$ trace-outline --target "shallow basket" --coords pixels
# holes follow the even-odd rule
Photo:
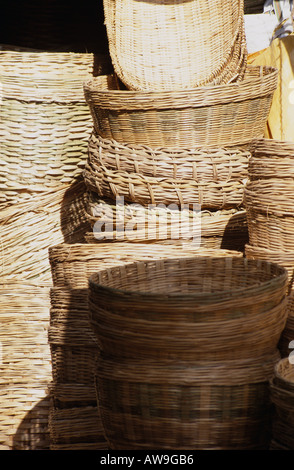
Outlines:
[[[126,361],[101,356],[97,370],[96,388],[100,403],[101,416],[106,438],[110,449],[184,449],[214,450],[237,449],[266,449],[270,440],[271,410],[268,381],[272,377],[274,365],[278,359],[276,354],[270,357],[251,361],[224,361],[216,363],[204,362],[191,364],[159,361],[140,361],[135,359]]]
[[[275,179],[253,181],[247,184],[244,191],[244,205],[247,213],[247,217],[250,245],[275,251],[282,251],[291,252],[293,249],[293,223],[294,213],[293,209],[294,197],[294,185],[293,180],[287,181],[279,178]]]
[[[64,184],[69,184],[82,173],[87,153],[87,144],[91,131],[92,121],[89,109],[84,99],[83,80],[112,70],[108,57],[101,54],[77,53],[59,53],[23,50],[3,49],[0,54],[1,107],[0,112],[1,121],[0,134],[1,147],[0,178],[0,209]]]
[[[247,62],[247,53],[243,13],[243,0],[230,0],[224,9],[221,0],[214,1],[192,0],[188,2],[184,0],[179,1],[143,2],[132,0],[104,0],[105,21],[109,45],[109,49],[115,71],[129,89],[138,90],[166,90],[190,88],[210,84],[228,83],[232,81],[242,80]]]
[[[200,204],[203,209],[214,209],[238,207],[242,204],[244,187],[248,174],[248,162],[250,154],[246,149],[184,149],[180,150],[158,149],[152,149],[145,146],[131,146],[102,138],[92,133],[89,143],[88,156],[83,174],[87,187],[102,197],[113,199],[117,197],[122,197],[127,201],[145,205],[152,204]]]
[[[243,82],[219,86],[192,88],[184,91],[146,92],[139,92],[119,89],[119,84],[115,77],[111,75],[98,77],[85,81],[84,87],[86,100],[89,106],[92,116],[95,130],[101,137],[132,145],[140,144],[155,148],[161,147],[177,149],[187,148],[236,146],[250,143],[253,138],[263,137],[273,94],[277,86],[278,70],[271,67],[248,66]]]
[[[261,139],[252,142],[250,146],[251,157],[249,161],[248,171],[251,181],[259,180],[280,179],[287,181],[294,178],[293,161],[294,163],[294,143],[290,142],[271,139]]]
[[[214,360],[228,360],[236,356],[240,359],[269,354],[276,349],[282,331],[286,322],[286,293],[288,277],[285,269],[281,266],[263,261],[249,260],[238,257],[217,257],[203,255],[187,258],[161,259],[131,263],[100,271],[89,278],[89,301],[90,319],[101,349],[106,354],[121,358],[170,359],[193,361],[197,359]],[[242,350],[237,346],[242,342]]]
[[[93,230],[84,236],[89,243],[95,243],[105,241],[140,243],[154,242],[159,243],[174,243],[178,244],[193,243],[195,247],[235,250],[243,251],[248,239],[248,233],[246,213],[244,209],[235,209],[214,211],[202,210],[200,206],[196,204],[189,210],[187,205],[179,206],[172,204],[165,207],[163,204],[143,206],[135,203],[125,203],[123,198],[118,197],[115,202],[107,199],[101,199],[95,192],[89,192],[88,197],[88,203],[86,211],[86,217]]]

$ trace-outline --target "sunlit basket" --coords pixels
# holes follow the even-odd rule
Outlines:
[[[17,281],[30,281],[35,283],[51,285],[52,281],[48,256],[48,246],[64,242],[71,243],[83,242],[85,233],[90,229],[85,218],[86,193],[83,181],[78,181],[72,184],[63,185],[57,189],[45,192],[30,200],[7,207],[0,212],[0,265],[1,283]]]
[[[104,437],[104,433],[99,415],[98,407],[92,406],[87,406],[83,407],[63,409],[50,408],[49,419],[50,443],[50,450],[60,450],[66,448],[65,450],[88,450],[89,447],[94,450],[105,450],[107,447]]]
[[[263,137],[268,116],[272,101],[273,94],[277,86],[278,70],[271,67],[248,66],[245,76],[243,81],[231,84],[208,87],[192,88],[180,91],[151,92],[132,91],[120,89],[118,81],[114,75],[95,77],[85,82],[84,87],[86,100],[89,106],[92,116],[95,130],[101,137],[130,145],[146,145],[152,148],[162,147],[175,149],[207,147],[227,147],[248,144],[255,138]]]
[[[250,361],[224,361],[216,363],[207,362],[188,364],[184,362],[179,364],[174,360],[167,363],[156,361],[122,361],[117,358],[101,357],[97,371],[96,389],[100,402],[101,416],[106,438],[110,449],[125,449],[144,450],[151,449],[232,450],[267,449],[271,435],[271,406],[268,380],[272,377],[274,365],[279,358],[276,354],[268,358]]]
[[[244,251],[245,245],[248,241],[248,233],[246,213],[244,209],[237,209],[213,211],[203,210],[197,204],[189,211],[186,205],[180,206],[174,204],[165,207],[160,204],[145,207],[135,203],[124,203],[123,199],[118,198],[116,202],[100,198],[95,192],[90,192],[88,196],[88,203],[86,211],[86,216],[93,232],[88,232],[85,237],[89,243],[95,243],[103,241],[125,241],[137,243],[155,242],[162,243],[175,243],[179,244],[187,242],[205,248],[221,248],[233,250]]]
[[[294,184],[292,179],[287,180],[279,178],[273,179],[253,181],[247,184],[244,191],[244,204],[247,214],[249,237],[249,241],[250,245],[275,251],[284,251],[289,252],[293,251],[294,217],[294,212],[293,208],[294,202]]]
[[[243,13],[243,0],[230,0],[224,9],[221,0],[214,1],[194,0],[188,1],[184,0],[176,1],[166,0],[158,2],[151,1],[145,2],[133,0],[104,0],[105,21],[109,45],[109,50],[116,73],[129,89],[138,90],[167,90],[191,88],[208,84],[212,85],[242,80],[247,62],[247,52]]]
[[[294,402],[294,364],[290,362],[289,358],[287,357],[280,360],[275,367],[275,373],[271,383],[271,399],[274,404],[275,410],[275,415],[273,425],[273,440],[279,443],[290,450],[294,449],[293,429],[294,423],[294,414],[293,410]]]
[[[175,151],[164,149],[154,150],[145,146],[130,146],[103,139],[93,133],[89,141],[88,157],[83,174],[87,187],[102,197],[113,199],[119,196],[124,197],[126,201],[134,202],[145,205],[152,204],[200,204],[203,209],[214,209],[237,207],[242,204],[244,187],[248,174],[248,162],[250,155],[249,151],[238,149],[185,149]]]
[[[281,179],[287,181],[294,178],[293,161],[294,163],[294,143],[290,142],[271,139],[261,139],[252,142],[250,149],[252,155],[249,161],[249,165],[248,169],[251,182],[252,181],[258,180]]]
[[[48,340],[50,297],[48,287],[36,286],[29,282],[21,284],[9,283],[0,286],[0,352],[1,356],[0,373],[0,449],[21,450],[42,450],[49,449],[48,421],[49,403],[47,388],[52,379],[52,373],[50,351]]]
[[[286,293],[288,277],[285,269],[278,265],[258,260],[250,260],[238,257],[217,257],[201,255],[191,258],[161,259],[129,263],[100,271],[90,277],[89,304],[91,322],[101,348],[104,353],[115,357],[159,360],[164,359],[181,361],[208,360],[230,360],[235,358],[244,359],[270,354],[276,348],[282,331],[286,322]],[[242,350],[238,347],[242,343]]]
[[[112,70],[107,56],[84,53],[62,53],[8,50],[0,50],[0,80],[1,84],[0,131],[1,151],[0,174],[0,208],[22,201],[63,184],[70,184],[82,172],[87,153],[87,144],[92,126],[91,114],[84,98],[83,83],[85,79]]]

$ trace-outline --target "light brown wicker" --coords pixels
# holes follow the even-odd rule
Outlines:
[[[90,277],[89,305],[91,322],[103,352],[119,358],[168,359],[180,361],[246,359],[269,354],[276,349],[282,331],[286,322],[286,293],[288,277],[285,269],[278,265],[258,260],[250,260],[238,257],[217,257],[204,255],[191,258],[161,259],[131,263],[103,270]]]
[[[260,139],[252,142],[250,149],[252,155],[249,161],[249,165],[248,169],[251,181],[260,180],[276,179],[280,178],[287,181],[290,178],[294,178],[293,164],[294,160],[294,143],[285,141],[270,139]]]
[[[100,55],[77,53],[58,53],[6,50],[0,50],[0,80],[1,84],[0,131],[0,149],[1,153],[0,172],[0,208],[10,205],[56,187],[61,184],[68,184],[82,172],[87,152],[87,143],[90,135],[92,124],[90,112],[84,98],[83,83],[85,79],[111,70],[106,57]]]
[[[152,449],[231,450],[267,449],[271,434],[271,407],[268,380],[272,377],[274,365],[278,359],[277,354],[259,361],[226,361],[211,363],[205,361],[191,365],[183,362],[179,364],[175,361],[167,362],[130,360],[126,362],[117,358],[101,357],[97,371],[96,387],[101,406],[101,416],[110,449],[126,449],[143,450]]]
[[[0,290],[0,407],[0,448],[6,448],[12,450],[44,450],[49,448],[48,420],[49,401],[46,389],[52,378],[50,351],[48,340],[49,313],[50,303],[49,288],[26,283],[21,284],[11,283],[5,286],[1,285]]]
[[[105,24],[106,24],[110,53],[115,71],[128,88],[136,90],[168,90],[188,88],[210,84],[226,83],[238,80],[242,80],[247,59],[247,51],[244,27],[243,8],[243,0],[230,0],[224,9],[221,0],[212,1],[196,0],[187,1],[183,0],[178,1],[164,0],[160,1],[112,0],[104,0]]]
[[[279,443],[290,450],[294,449],[293,431],[294,421],[293,409],[294,403],[294,364],[291,364],[288,357],[282,359],[275,365],[274,376],[271,382],[271,399],[275,408],[275,415],[273,425],[273,440]]]
[[[107,449],[104,436],[98,409],[94,406],[87,406],[85,407],[63,409],[57,409],[53,407],[50,408],[49,419],[50,443],[51,450],[67,446],[68,450],[72,445],[74,450],[87,450],[89,445],[92,449],[101,450]]]
[[[203,210],[197,206],[192,210],[188,210],[186,206],[180,206],[172,205],[165,207],[161,205],[150,205],[146,207],[136,204],[128,204],[118,199],[115,204],[110,200],[99,198],[96,193],[90,192],[88,196],[88,205],[86,211],[86,215],[92,229],[85,237],[88,242],[92,243],[104,241],[124,241],[142,243],[150,242],[171,243],[181,243],[193,241],[204,248],[222,248],[243,251],[248,239],[248,233],[246,213],[244,209],[237,209],[213,211]]]
[[[1,284],[13,281],[31,281],[35,283],[51,285],[52,281],[48,256],[48,249],[50,245],[66,242],[70,243],[83,242],[85,233],[90,229],[83,213],[86,206],[86,191],[83,181],[79,181],[72,184],[64,185],[53,190],[44,192],[38,196],[27,201],[7,207],[0,212],[0,262]]]
[[[88,157],[83,174],[86,185],[89,189],[98,193],[100,197],[107,197],[114,200],[117,196],[124,197],[126,201],[134,202],[145,205],[152,204],[200,204],[203,209],[216,209],[237,207],[242,204],[244,187],[247,180],[249,152],[236,149],[212,149],[211,153],[208,149],[193,149],[170,152],[164,149],[153,150],[149,148],[137,146],[132,155],[132,148],[112,141],[106,141],[92,134],[89,144]],[[124,166],[124,160],[130,160],[131,166],[127,161]],[[143,168],[139,168],[141,163]]]
[[[275,251],[259,247],[260,246],[252,246],[246,243],[245,250],[245,254],[248,259],[261,259],[266,261],[273,262],[282,266],[287,269],[288,273],[289,285],[288,290],[291,291],[293,287],[294,273],[294,253],[292,252]]]
[[[249,241],[250,245],[275,251],[293,251],[293,222],[294,214],[293,210],[294,196],[294,187],[293,180],[285,180],[277,177],[277,179],[259,180],[253,181],[247,184],[244,191],[244,204],[247,214],[249,237]]]
[[[243,82],[224,85],[202,87],[180,91],[151,92],[139,92],[119,89],[119,85],[114,76],[109,75],[94,78],[85,82],[84,87],[86,100],[88,104],[93,118],[94,128],[99,135],[106,139],[113,139],[121,143],[146,145],[153,148],[163,147],[176,149],[202,147],[222,147],[237,146],[250,143],[253,138],[263,137],[273,94],[277,86],[278,70],[270,67],[248,66]]]

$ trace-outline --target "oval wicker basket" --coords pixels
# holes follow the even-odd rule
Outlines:
[[[102,350],[107,354],[123,357],[152,358],[157,359],[161,358],[183,360],[209,359],[228,360],[237,355],[238,359],[267,354],[276,348],[282,331],[286,322],[286,293],[288,277],[286,271],[283,267],[263,261],[249,260],[238,257],[208,257],[204,255],[191,258],[156,260],[126,264],[101,271],[90,277],[89,305],[91,322]],[[242,350],[238,347],[242,343]]]
[[[272,432],[273,436],[273,440],[279,443],[290,450],[294,449],[293,429],[294,423],[294,415],[293,411],[294,401],[294,365],[290,362],[288,357],[287,357],[280,360],[276,365],[274,371],[274,376],[271,382],[270,388],[271,392],[271,399],[275,408],[275,413]]]
[[[5,207],[61,185],[70,183],[81,174],[86,158],[88,141],[92,126],[91,114],[84,98],[83,85],[84,78],[109,72],[111,68],[107,57],[100,55],[77,53],[56,53],[29,51],[0,50],[1,105],[0,110],[1,125],[0,129],[1,151],[0,174],[0,208]]]
[[[248,183],[245,188],[244,193],[244,204],[247,214],[249,237],[249,241],[250,245],[275,251],[287,251],[291,252],[293,249],[293,240],[292,242],[294,214],[293,208],[294,200],[294,186],[293,179],[289,180],[279,179],[270,179],[268,180],[259,180]]]
[[[223,9],[222,0],[206,1],[202,0],[180,1],[165,0],[161,2],[128,0],[104,0],[105,21],[109,45],[109,50],[116,73],[129,89],[138,90],[167,90],[191,88],[208,84],[212,85],[242,80],[247,62],[247,52],[243,13],[243,0],[230,0]]]
[[[248,168],[250,179],[251,181],[260,180],[276,179],[280,178],[287,181],[290,178],[294,178],[293,161],[294,163],[294,143],[290,142],[271,139],[262,139],[251,142],[250,149],[252,155],[250,159]]]
[[[99,197],[107,197],[111,199],[122,197],[127,201],[145,205],[152,204],[200,204],[203,209],[216,209],[237,207],[242,204],[244,187],[248,174],[248,162],[250,155],[249,151],[238,149],[184,149],[180,151],[170,151],[166,149],[153,150],[145,146],[136,146],[136,148],[100,138],[93,133],[89,142],[88,157],[83,174],[85,182],[89,189],[98,193]]]
[[[100,199],[96,193],[90,192],[88,196],[88,203],[86,211],[87,219],[92,229],[85,237],[90,244],[108,240],[117,242],[124,241],[138,243],[154,242],[163,243],[176,243],[193,242],[204,248],[221,248],[233,250],[244,251],[245,245],[248,241],[248,233],[246,213],[244,209],[238,209],[211,211],[202,210],[196,205],[193,210],[188,210],[186,206],[179,206],[171,205],[166,207],[161,205],[144,207],[138,204],[127,204],[119,199],[115,202],[104,199]]]
[[[89,106],[92,116],[95,130],[101,137],[132,145],[140,144],[155,148],[162,147],[176,149],[202,147],[222,147],[237,146],[250,143],[253,138],[263,137],[268,116],[272,101],[273,94],[277,86],[278,70],[271,67],[248,66],[243,82],[209,87],[202,87],[181,91],[151,92],[139,92],[120,89],[116,77],[112,75],[97,77],[85,82],[84,87],[86,100]]]
[[[100,402],[101,418],[110,449],[189,449],[193,450],[258,449],[266,449],[270,440],[271,410],[268,380],[272,377],[274,365],[279,357],[275,354],[258,363],[257,359],[246,361],[224,361],[216,363],[203,362],[192,364],[157,361],[124,361],[102,356],[97,369],[96,389]]]

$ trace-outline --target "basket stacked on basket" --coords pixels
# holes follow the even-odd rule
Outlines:
[[[294,450],[294,441],[293,437],[294,417],[293,411],[294,397],[294,363],[288,358],[284,358],[275,365],[274,376],[271,382],[271,399],[274,405],[275,413],[273,423],[271,450]]]
[[[294,196],[294,176],[293,169],[294,147],[293,143],[269,139],[261,139],[252,143],[251,151],[252,155],[249,165],[249,175],[250,181],[246,186],[244,193],[244,200],[247,216],[249,239],[249,243],[245,248],[246,257],[253,259],[261,259],[275,262],[287,268],[289,279],[288,294],[292,293],[294,268],[293,245],[293,230],[294,214],[293,210]],[[283,357],[289,354],[289,350],[285,346],[285,341],[292,331],[291,327],[293,315],[290,298],[289,303],[289,320],[281,339]]]
[[[287,272],[283,267],[263,261],[247,260],[241,257],[200,257],[158,260],[130,263],[100,271],[90,278],[89,306],[92,324],[101,349],[97,370],[96,386],[105,433],[110,449],[267,449],[271,435],[271,404],[269,396],[269,381],[273,374],[273,368],[279,357],[277,345],[286,320],[285,308],[287,284]]]

